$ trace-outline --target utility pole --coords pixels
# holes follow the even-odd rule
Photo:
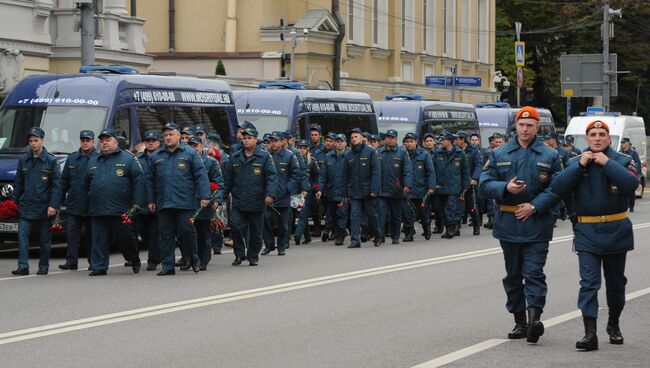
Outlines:
[[[294,64],[295,50],[297,43],[296,27],[293,27],[290,32],[291,42],[290,66],[290,74],[289,79],[290,81],[294,81]]]
[[[456,84],[455,82],[457,74],[457,65],[451,68],[452,75],[451,80],[451,102],[455,102],[455,94]]]
[[[81,65],[86,66],[95,64],[95,49],[94,45],[95,37],[95,26],[94,15],[95,1],[89,0],[80,0],[76,2],[81,14],[81,43],[80,47],[81,51]]]

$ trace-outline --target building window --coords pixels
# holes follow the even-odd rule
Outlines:
[[[373,41],[373,46],[386,49],[387,48],[388,28],[388,0],[373,0],[372,17]]]
[[[401,21],[402,25],[402,49],[407,51],[414,52],[415,25],[415,4],[414,0],[402,0],[402,17]]]
[[[456,0],[444,0],[443,13],[443,30],[444,34],[443,39],[443,50],[444,56],[451,58],[455,58],[456,36],[456,24],[455,20],[456,16]]]
[[[477,57],[478,61],[484,63],[488,63],[488,57],[487,57],[489,46],[489,0],[478,0],[478,10],[477,12],[478,16],[477,49]]]
[[[413,78],[412,73],[413,75],[413,66],[412,62],[408,61],[404,61],[403,63],[402,61],[402,80],[405,82],[412,82]]]
[[[423,0],[423,13],[422,11],[423,19],[423,52],[432,55],[436,54],[435,53],[435,47],[436,43],[435,36],[435,28],[436,0]]]
[[[364,7],[363,0],[348,0],[348,23],[346,29],[348,33],[348,38],[349,42],[359,45],[363,45],[363,36],[364,14]]]
[[[471,60],[471,46],[472,38],[471,36],[474,30],[472,19],[472,7],[471,0],[463,0],[462,3],[462,27],[460,31],[462,35],[462,39],[463,41],[461,45],[462,53],[462,58],[465,60]]]
[[[423,64],[423,73],[422,80],[424,84],[427,76],[433,76],[435,72],[434,69],[434,65],[432,64]]]

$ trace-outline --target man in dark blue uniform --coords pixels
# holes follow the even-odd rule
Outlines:
[[[30,151],[20,157],[17,168],[12,199],[18,206],[19,229],[18,233],[19,241],[19,251],[18,268],[12,271],[12,275],[29,275],[29,240],[32,229],[38,231],[40,244],[38,275],[46,275],[49,270],[49,261],[52,241],[51,218],[55,216],[60,205],[61,197],[61,177],[60,168],[55,156],[51,154],[43,147],[45,134],[40,127],[32,127],[28,133],[28,140]]]
[[[470,181],[470,168],[464,151],[457,146],[452,145],[455,138],[450,132],[445,132],[441,137],[441,142],[439,147],[434,150],[433,163],[435,169],[436,181],[435,197],[436,202],[435,206],[436,218],[444,219],[445,233],[440,237],[449,239],[460,235],[460,224],[464,209],[463,196],[469,187]]]
[[[122,215],[135,206],[142,207],[146,206],[146,185],[143,171],[138,161],[130,152],[119,149],[118,144],[117,133],[112,129],[105,129],[99,134],[100,146],[100,154],[90,159],[84,179],[82,194],[83,202],[87,207],[87,212],[92,218],[91,272],[89,276],[97,276],[106,275],[109,264],[109,246],[112,237],[120,248],[125,259],[130,263],[134,273],[139,273],[141,264],[139,255],[135,230],[133,224],[123,219]]]
[[[77,270],[79,251],[82,244],[84,245],[86,255],[90,264],[91,249],[90,251],[91,239],[91,218],[87,216],[86,209],[82,208],[81,195],[81,191],[85,174],[87,169],[89,160],[98,154],[95,149],[95,133],[89,130],[82,130],[80,133],[80,149],[72,154],[68,156],[62,172],[62,201],[66,207],[67,227],[67,249],[66,262],[58,267],[65,270]]]
[[[455,145],[462,149],[465,153],[467,158],[470,172],[470,185],[464,196],[464,214],[463,218],[465,219],[470,216],[473,229],[473,235],[480,235],[480,219],[477,204],[475,189],[481,174],[483,163],[479,147],[469,142],[469,135],[465,131],[459,130],[455,136]],[[463,223],[467,223],[464,219]]]
[[[307,244],[311,242],[311,236],[309,222],[309,216],[312,208],[319,205],[316,200],[315,195],[320,188],[320,186],[318,182],[319,178],[320,167],[316,160],[312,157],[309,151],[309,143],[305,140],[300,140],[298,143],[298,148],[302,154],[302,158],[305,164],[310,188],[306,197],[305,196],[303,207],[298,212],[298,223],[295,230],[294,238],[296,245],[300,244],[301,237],[304,236],[303,244]]]
[[[380,159],[381,165],[380,214],[379,225],[382,230],[385,228],[385,221],[388,220],[390,225],[390,233],[392,240],[392,244],[399,244],[400,230],[402,219],[402,207],[405,197],[409,192],[412,186],[412,170],[411,161],[408,154],[404,148],[398,146],[397,141],[398,132],[390,128],[386,133],[386,145],[377,150],[377,155]]]
[[[621,152],[629,156],[634,160],[637,169],[637,178],[641,173],[641,164],[639,156],[636,150],[632,148],[632,143],[630,137],[623,137],[621,140]],[[636,193],[631,193],[628,197],[628,203],[629,211],[634,212]]]
[[[322,141],[322,129],[320,125],[315,124],[310,127],[310,143],[309,150],[313,159],[316,161],[319,167],[323,165],[325,160],[325,156],[327,152],[326,146]],[[312,236],[317,237],[321,236],[322,231],[321,224],[321,213],[320,206],[317,204],[310,208],[313,225],[311,228],[311,232]]]
[[[377,214],[378,205],[377,200],[381,187],[381,162],[375,151],[364,143],[362,132],[359,128],[353,128],[351,132],[351,149],[346,153],[345,160],[346,161],[343,174],[344,198],[350,201],[351,209],[351,243],[347,248],[361,248],[361,229],[362,213],[367,216],[369,226],[374,238],[373,244],[379,247],[382,235]]]
[[[201,208],[198,202],[197,207],[201,209],[194,223],[197,233],[197,250],[200,263],[200,271],[205,271],[211,258],[212,244],[212,236],[211,225],[214,209],[211,205]],[[189,139],[188,144],[191,147],[199,154],[207,172],[208,180],[212,183],[216,185],[216,189],[212,196],[215,202],[222,202],[222,196],[224,183],[221,169],[216,159],[207,155],[204,150],[203,142],[200,138],[195,136]]]
[[[554,196],[543,193],[550,183],[551,177],[562,169],[558,152],[543,145],[536,136],[539,126],[539,113],[535,108],[526,106],[520,109],[516,115],[516,136],[508,143],[492,152],[480,179],[479,190],[484,197],[496,199],[498,210],[494,221],[493,236],[499,240],[504,254],[506,273],[503,283],[507,296],[507,310],[514,314],[515,328],[507,335],[511,340],[526,337],[528,342],[536,343],[545,330],[540,318],[546,301],[547,288],[543,268],[545,264],[557,212],[554,206],[556,202]],[[526,318],[526,309],[528,309],[528,322]]]
[[[147,266],[146,271],[154,271],[161,262],[160,245],[160,234],[158,226],[158,216],[149,210],[148,205],[143,208],[139,209],[135,222],[137,232],[140,236],[144,245],[148,250]],[[145,150],[137,154],[136,157],[144,171],[146,182],[150,182],[150,178],[152,161],[151,158],[153,154],[160,146],[160,135],[158,131],[147,131],[144,136]],[[147,192],[151,189],[147,187]]]
[[[185,254],[194,272],[200,272],[200,262],[198,254],[196,228],[189,222],[196,209],[196,200],[199,200],[200,207],[206,207],[209,203],[211,195],[207,171],[198,153],[187,145],[181,143],[180,127],[174,123],[168,123],[162,128],[165,146],[157,150],[152,157],[151,174],[149,186],[151,193],[149,200],[149,209],[158,214],[161,240],[160,245],[162,261],[161,271],[156,275],[163,276],[175,274],[174,264],[176,239],[180,241],[181,253]]]
[[[343,177],[346,163],[345,159],[347,151],[347,137],[343,134],[336,135],[336,148],[326,155],[325,164],[320,168],[319,183],[320,189],[316,194],[317,200],[321,200],[325,197],[327,218],[331,227],[324,232],[334,234],[335,238],[335,245],[339,246],[343,245],[345,238],[347,234],[346,230],[348,219],[349,203],[344,201],[344,196],[345,190],[343,181]]]
[[[430,217],[429,202],[422,202],[425,197],[430,197],[434,192],[436,185],[435,169],[434,169],[431,155],[425,150],[417,146],[417,136],[413,133],[407,133],[404,138],[403,142],[410,159],[413,173],[412,187],[408,195],[408,202],[403,204],[405,235],[404,241],[407,242],[413,241],[413,237],[415,233],[415,222],[417,216],[419,218],[423,228],[423,233],[426,240],[431,239]]]
[[[224,179],[224,200],[232,193],[232,210],[230,220],[234,243],[235,260],[232,265],[240,265],[244,259],[248,259],[251,266],[257,266],[262,243],[265,206],[272,206],[277,190],[277,177],[276,168],[270,153],[261,149],[257,144],[258,131],[254,128],[248,127],[242,131],[242,149],[233,154],[223,167]],[[249,233],[247,245],[244,240],[247,230]]]
[[[609,317],[606,330],[612,344],[623,344],[624,340],[619,325],[619,319],[625,304],[625,288],[627,280],[624,274],[627,252],[634,249],[634,238],[632,224],[627,215],[627,202],[626,197],[636,189],[639,183],[636,163],[628,156],[614,151],[610,146],[609,128],[605,122],[597,120],[587,125],[586,132],[586,141],[589,148],[578,157],[570,160],[566,169],[554,177],[551,191],[561,197],[568,195],[573,196],[574,210],[576,216],[574,246],[579,258],[581,284],[578,300],[578,306],[582,312],[585,331],[585,337],[576,343],[576,348],[586,350],[598,350],[597,328],[598,306],[598,292],[601,286],[601,268],[604,273]]]
[[[279,257],[285,255],[285,250],[289,242],[291,227],[290,228],[291,212],[290,204],[292,195],[300,194],[301,185],[302,187],[298,157],[283,147],[283,132],[274,132],[270,135],[271,145],[271,156],[276,169],[276,191],[274,197],[273,205],[265,211],[263,234],[265,248],[261,253],[265,256],[277,248]],[[277,244],[275,238],[273,229],[277,230]]]

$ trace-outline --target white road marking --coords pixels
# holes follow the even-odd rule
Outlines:
[[[446,263],[499,254],[503,252],[499,246],[492,248],[420,260],[337,274],[302,280],[228,293],[141,308],[80,319],[8,332],[0,334],[0,345],[39,338],[74,331],[166,314],[236,301],[320,286],[384,274],[431,266]],[[568,241],[573,239],[573,235],[566,235],[550,241],[554,244]],[[650,227],[650,223],[636,225],[639,226]]]
[[[489,339],[477,344],[465,348],[442,356],[415,366],[412,368],[435,368],[443,366],[465,358],[475,354],[513,340],[503,339]],[[554,326],[582,316],[580,309],[542,321],[546,328]],[[626,294],[626,300],[629,301],[642,296],[650,294],[650,287]]]

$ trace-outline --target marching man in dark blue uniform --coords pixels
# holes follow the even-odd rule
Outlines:
[[[86,209],[81,201],[81,191],[89,160],[98,154],[94,147],[95,143],[95,133],[89,130],[82,130],[80,133],[80,149],[72,154],[68,156],[62,172],[62,201],[66,207],[67,227],[67,249],[66,262],[58,267],[65,270],[78,270],[78,258],[80,247],[83,243],[90,264],[91,248],[91,218],[87,216]],[[82,240],[82,229],[86,230]]]
[[[317,200],[325,199],[327,216],[329,223],[330,229],[326,229],[325,233],[333,233],[335,236],[335,245],[339,246],[343,245],[344,240],[347,235],[346,229],[347,225],[349,207],[344,201],[344,187],[343,178],[346,162],[345,158],[347,150],[346,148],[347,140],[345,134],[338,134],[335,138],[336,148],[327,154],[324,163],[320,169],[319,182],[320,189],[316,194]]]
[[[175,274],[174,264],[176,239],[180,241],[181,253],[186,254],[194,272],[200,272],[200,262],[198,254],[197,235],[195,227],[189,222],[196,209],[196,200],[199,200],[200,207],[206,207],[209,203],[211,195],[209,182],[206,169],[198,153],[190,147],[181,143],[180,127],[174,123],[168,123],[163,128],[163,133],[165,145],[155,152],[152,157],[150,185],[151,193],[149,200],[150,211],[158,213],[161,238],[160,244],[162,260],[162,270],[156,275],[163,276]]]
[[[492,235],[500,241],[505,261],[506,275],[502,282],[507,295],[506,309],[514,315],[515,327],[507,336],[511,339],[527,338],[527,342],[536,343],[545,330],[540,318],[545,305],[547,292],[546,277],[543,271],[557,211],[554,207],[556,201],[553,195],[545,195],[544,191],[548,186],[553,175],[562,169],[558,152],[542,144],[536,135],[539,128],[539,113],[535,108],[526,106],[520,109],[516,115],[516,136],[503,146],[492,151],[480,179],[479,190],[483,197],[496,199],[497,208]],[[526,309],[528,309],[528,321],[526,317]]]
[[[475,187],[477,186],[481,173],[483,165],[483,161],[480,152],[480,147],[470,143],[468,133],[461,130],[455,134],[455,145],[462,149],[465,153],[467,158],[470,174],[470,184],[464,196],[464,218],[470,216],[473,228],[473,235],[480,235],[480,219],[477,204],[477,199],[475,193]]]
[[[232,193],[232,209],[230,221],[233,234],[235,258],[232,265],[240,265],[242,261],[248,259],[250,266],[257,266],[263,238],[264,214],[266,207],[272,205],[277,191],[277,173],[271,154],[257,145],[258,132],[252,125],[242,130],[242,149],[234,153],[225,164],[223,169],[224,179],[224,201]],[[248,244],[245,243],[245,238],[249,240]],[[250,232],[246,238],[246,231]]]
[[[381,162],[375,151],[363,142],[362,131],[358,128],[353,128],[351,132],[351,149],[346,153],[343,177],[344,193],[344,202],[349,200],[351,207],[351,243],[347,248],[361,248],[361,229],[362,213],[367,216],[369,228],[374,236],[374,246],[380,246],[382,233],[379,226],[377,199],[381,188]]]
[[[130,262],[134,273],[138,273],[141,267],[135,231],[132,222],[124,220],[122,216],[136,205],[143,208],[146,204],[146,185],[143,171],[138,161],[130,152],[122,150],[118,146],[117,133],[112,129],[105,129],[99,134],[100,146],[100,154],[94,157],[89,161],[82,191],[83,200],[92,219],[91,271],[89,276],[97,276],[106,275],[109,264],[109,244],[113,237],[121,250],[125,259]]]
[[[12,275],[29,275],[29,239],[32,228],[39,233],[40,246],[38,275],[46,275],[49,270],[49,261],[52,241],[51,218],[55,216],[60,205],[61,197],[61,177],[60,168],[56,158],[43,147],[45,134],[41,128],[33,127],[28,131],[28,142],[31,150],[20,157],[17,168],[12,199],[18,206],[19,228],[18,232],[19,242],[19,251],[18,268],[12,271]]]
[[[277,172],[276,189],[273,204],[269,206],[264,215],[264,226],[263,235],[265,247],[261,255],[266,255],[273,251],[277,248],[279,257],[285,255],[285,250],[289,242],[291,227],[290,229],[291,209],[290,204],[291,196],[299,194],[302,185],[301,180],[301,174],[298,161],[300,159],[290,151],[283,147],[284,132],[274,132],[270,135],[271,143],[271,155]],[[273,229],[277,229],[277,244],[276,242]]]
[[[380,215],[380,229],[385,229],[385,220],[389,217],[390,229],[390,233],[392,240],[392,244],[399,244],[400,230],[402,219],[402,205],[412,186],[412,170],[411,161],[408,154],[404,148],[398,146],[397,141],[398,132],[390,128],[386,133],[386,145],[377,150],[377,154],[380,159],[381,165]]]
[[[435,171],[431,156],[427,151],[422,148],[417,146],[417,136],[413,133],[407,133],[403,140],[411,162],[413,173],[413,185],[407,199],[411,202],[403,205],[404,211],[405,242],[413,241],[413,236],[415,233],[415,225],[416,216],[419,217],[423,228],[425,239],[429,240],[431,235],[429,202],[422,202],[425,197],[429,198],[434,192],[436,185]]]
[[[641,168],[641,164],[639,156],[636,150],[633,149],[631,139],[628,137],[623,137],[621,140],[621,152],[629,156],[634,160],[637,170],[637,176],[639,176]],[[634,212],[635,203],[636,197],[636,193],[632,192],[628,197],[628,206],[630,212]]]
[[[446,132],[441,137],[441,142],[439,147],[435,149],[433,157],[433,164],[435,168],[436,181],[435,200],[436,218],[444,219],[445,229],[445,233],[440,237],[449,239],[460,235],[460,224],[464,211],[463,196],[470,184],[470,170],[466,156],[463,150],[452,143],[455,138],[453,134]]]
[[[586,350],[598,350],[597,327],[598,305],[598,291],[601,286],[601,266],[606,282],[607,303],[609,310],[609,317],[606,330],[612,344],[623,344],[624,340],[619,327],[619,319],[625,304],[625,288],[627,280],[624,274],[627,252],[634,249],[633,226],[627,215],[627,196],[635,190],[639,183],[636,164],[631,157],[614,151],[610,146],[611,139],[608,125],[604,122],[597,120],[587,125],[585,138],[589,148],[579,156],[570,160],[566,169],[555,176],[552,183],[552,192],[562,197],[570,194],[573,198],[573,209],[576,215],[574,247],[578,255],[581,281],[578,302],[578,306],[582,312],[585,331],[585,337],[576,343],[576,348]]]

